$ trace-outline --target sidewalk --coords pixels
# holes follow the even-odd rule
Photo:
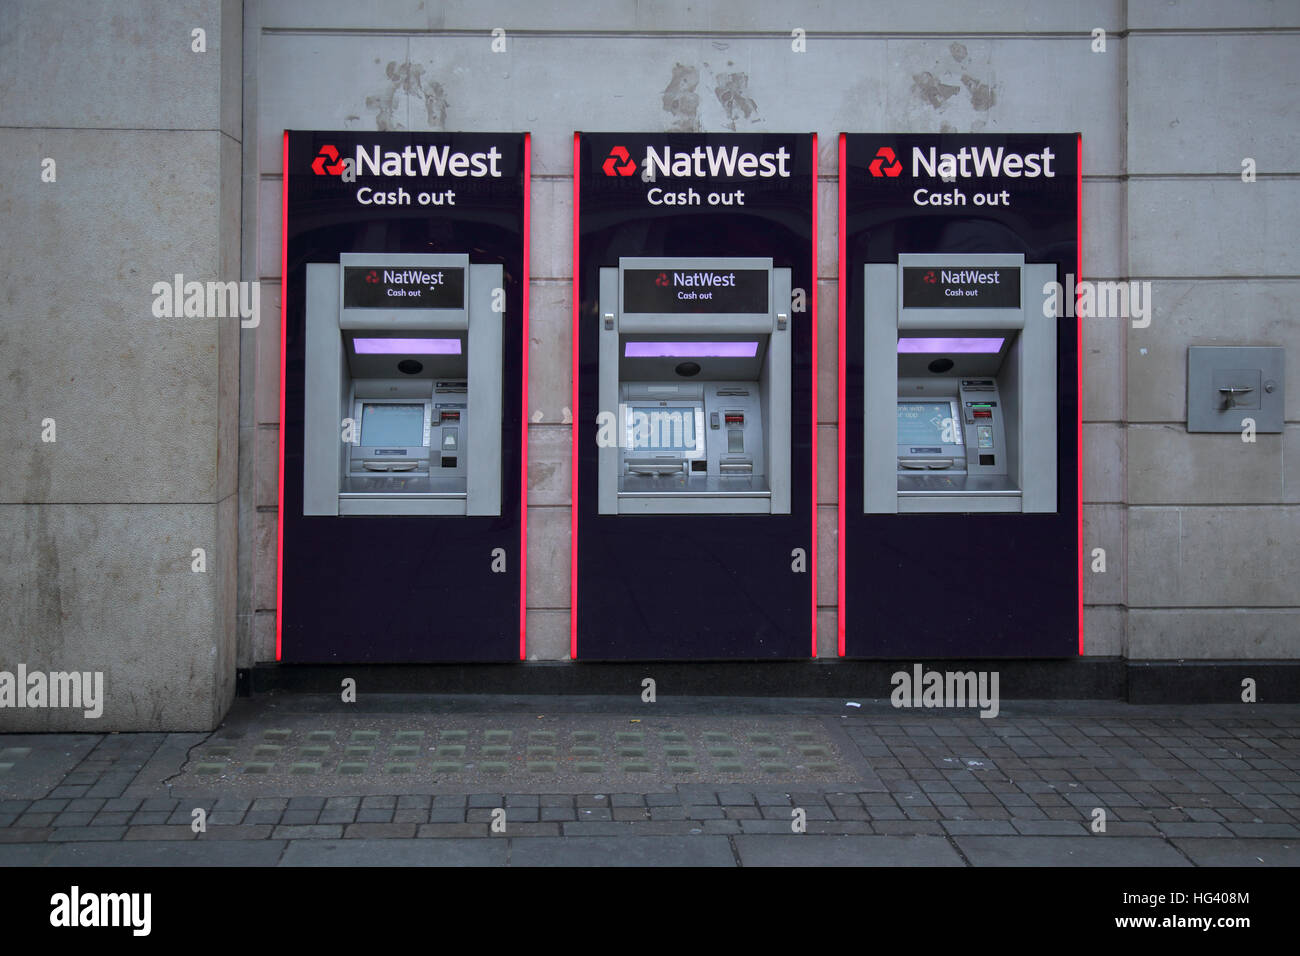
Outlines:
[[[77,865],[678,865],[1215,866],[1300,865],[1300,705],[1140,707],[1117,703],[1004,701],[998,717],[981,720],[973,710],[897,710],[880,701],[707,698],[480,697],[364,696],[357,705],[317,696],[274,694],[237,702],[223,726],[211,734],[0,735],[0,866]],[[1105,832],[1091,831],[1098,809],[1105,813]]]

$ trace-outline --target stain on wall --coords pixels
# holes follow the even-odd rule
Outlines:
[[[669,131],[695,132],[701,129],[699,114],[699,97],[696,91],[699,80],[699,70],[695,67],[678,63],[674,64],[671,78],[662,95],[663,109],[671,116]]]
[[[930,72],[926,71],[921,73],[913,74],[914,92],[933,107],[939,108],[949,99],[961,91],[959,86],[943,83]]]
[[[986,54],[973,55],[966,44],[956,41],[940,46],[928,40],[908,45],[903,57],[913,69],[911,92],[917,108],[910,110],[918,124],[933,123],[938,113],[940,132],[979,132],[988,126],[990,112],[997,103],[996,83],[991,75],[991,63]],[[960,96],[964,86],[968,97]]]
[[[757,122],[757,106],[754,100],[747,95],[749,77],[747,73],[739,72],[718,74],[715,93],[727,116],[727,124],[732,131],[736,131],[740,119]]]
[[[375,112],[376,129],[382,131],[407,129],[408,111],[413,107],[424,109],[427,127],[434,129],[445,128],[448,104],[443,86],[431,77],[425,77],[425,68],[417,63],[389,61],[385,69],[388,85],[365,98],[366,108]]]
[[[991,86],[967,74],[963,74],[961,78],[962,82],[967,88],[970,94],[971,105],[974,109],[985,112],[992,108],[996,100],[995,94]]]

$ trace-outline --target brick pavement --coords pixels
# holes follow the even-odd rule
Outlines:
[[[329,849],[328,863],[407,862],[509,864],[693,863],[707,865],[819,863],[1210,865],[1300,865],[1300,706],[1143,708],[1115,703],[1004,703],[1002,715],[990,720],[956,711],[895,711],[878,703],[845,713],[841,701],[788,701],[789,715],[774,714],[772,702],[701,700],[675,702],[676,722],[721,745],[724,730],[745,745],[749,719],[759,740],[770,739],[772,726],[818,727],[818,760],[839,759],[836,781],[763,770],[757,756],[744,773],[713,774],[706,758],[689,774],[660,767],[637,789],[622,772],[541,774],[507,765],[494,787],[442,793],[455,779],[381,773],[304,780],[300,793],[260,793],[247,774],[199,777],[192,770],[223,730],[210,734],[0,735],[0,865],[133,862],[287,864],[310,862]],[[637,712],[621,702],[545,701],[552,734],[588,733],[595,707],[617,716]],[[243,738],[281,732],[285,709],[242,700],[231,717]],[[508,705],[483,698],[457,725],[491,738]],[[406,739],[446,724],[434,703],[412,714],[395,705]],[[361,728],[385,716],[371,712],[330,717]],[[656,720],[625,716],[652,738]]]

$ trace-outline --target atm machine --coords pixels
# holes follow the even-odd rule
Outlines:
[[[1026,264],[1020,254],[945,255],[902,254],[895,264],[865,264],[864,431],[864,514],[982,513],[1057,513],[1057,319],[1041,315],[1042,287],[1056,278],[1055,265]]]
[[[600,268],[598,513],[602,515],[675,514],[790,514],[791,350],[789,319],[791,269],[773,267],[771,258],[623,257],[616,267]]]
[[[494,293],[502,288],[502,266],[471,264],[465,254],[342,254],[338,264],[308,263],[306,296],[303,515],[501,515],[502,314],[494,308]]]

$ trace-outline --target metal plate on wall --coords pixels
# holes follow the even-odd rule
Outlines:
[[[1187,391],[1187,428],[1189,432],[1212,432],[1235,433],[1247,428],[1244,419],[1253,419],[1255,433],[1279,433],[1283,430],[1285,401],[1284,378],[1285,350],[1281,347],[1218,347],[1194,346],[1188,348]]]

